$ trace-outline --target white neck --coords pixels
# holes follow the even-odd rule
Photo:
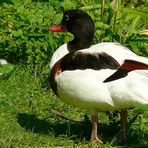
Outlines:
[[[70,53],[69,52],[67,48],[67,43],[64,44],[57,49],[54,53],[51,59],[50,64],[50,69],[52,69],[52,68],[56,62],[66,55],[66,54]]]

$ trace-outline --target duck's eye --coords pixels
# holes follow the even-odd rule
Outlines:
[[[65,20],[68,21],[69,21],[69,16],[67,15],[65,15]]]

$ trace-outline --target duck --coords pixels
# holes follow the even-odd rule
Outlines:
[[[4,65],[8,64],[7,60],[3,59],[0,59],[0,65]]]
[[[62,19],[60,24],[47,28],[51,32],[69,32],[75,37],[70,41],[60,46],[54,53],[51,59],[50,64],[50,85],[52,89],[56,96],[66,103],[73,106],[89,110],[91,118],[92,126],[92,131],[90,137],[90,141],[94,140],[99,144],[104,144],[100,137],[99,139],[98,132],[99,134],[98,125],[99,125],[98,118],[98,112],[119,111],[120,115],[120,129],[118,135],[118,139],[119,143],[124,143],[126,140],[126,127],[128,112],[129,109],[135,108],[139,110],[147,111],[148,109],[148,58],[137,55],[128,48],[119,43],[113,42],[104,42],[93,45],[93,40],[95,31],[95,27],[93,21],[89,15],[85,12],[81,10],[70,10],[65,12]]]

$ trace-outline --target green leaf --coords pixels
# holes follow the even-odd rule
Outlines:
[[[107,29],[111,27],[107,24],[101,22],[97,22],[95,25],[97,26],[95,27],[99,27],[103,29]]]
[[[139,32],[136,30],[136,28],[138,25],[141,17],[139,16],[138,16],[134,19],[133,20],[129,28],[128,27],[128,31],[126,35],[127,36],[128,36],[133,33],[135,34]]]
[[[127,14],[132,14],[136,16],[140,16],[143,17],[148,18],[148,13],[140,10],[131,9],[127,8],[124,8],[123,11]]]

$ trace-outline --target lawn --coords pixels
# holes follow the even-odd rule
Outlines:
[[[0,81],[0,126],[1,124],[0,133],[0,147],[20,147],[18,148],[25,147],[97,147],[96,143],[89,142],[90,135],[91,131],[91,124],[89,119],[89,115],[87,110],[77,108],[64,104],[61,100],[54,96],[54,95],[50,89],[49,84],[48,75],[49,71],[48,67],[44,68],[43,72],[40,76],[36,76],[28,71],[30,70],[26,66],[20,65],[15,66],[8,64],[9,65],[0,66],[0,74],[1,72]],[[148,112],[141,112],[134,110],[129,111],[127,130],[127,140],[125,145],[119,146],[116,135],[118,131],[119,126],[118,119],[119,121],[118,113],[111,116],[105,113],[99,113],[99,119],[101,123],[98,130],[100,136],[105,143],[102,147],[148,147]]]

